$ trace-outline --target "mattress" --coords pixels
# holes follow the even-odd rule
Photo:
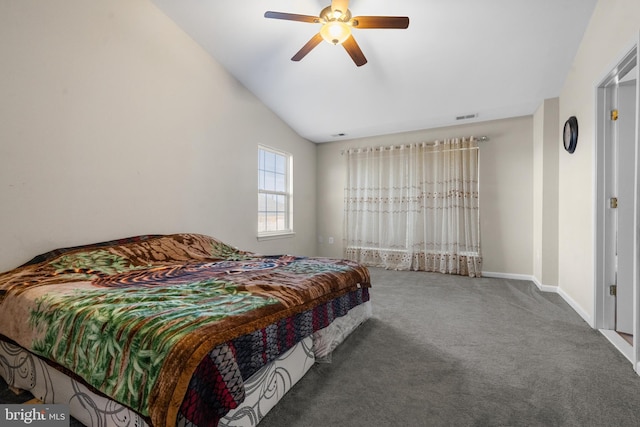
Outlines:
[[[13,343],[0,340],[0,374],[10,386],[29,391],[43,403],[56,403],[69,405],[70,415],[85,425],[91,427],[123,427],[127,426],[148,427],[146,420],[131,409],[100,394],[79,380],[74,378],[55,368],[42,359]],[[342,342],[361,324],[371,316],[371,303],[367,302],[349,310],[348,314],[335,320],[328,326],[305,338],[289,350],[251,376],[245,383],[246,397],[241,405],[227,413],[218,423],[218,427],[255,427],[259,422],[295,384],[299,381],[318,359],[326,361],[330,359],[331,352]],[[195,425],[179,415],[176,426],[190,427]]]

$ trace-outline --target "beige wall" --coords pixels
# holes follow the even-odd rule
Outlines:
[[[450,127],[322,144],[318,145],[318,238],[323,240],[318,245],[318,253],[323,256],[343,257],[343,191],[345,180],[345,160],[340,152],[345,148],[420,142],[451,137],[474,136],[488,136],[491,140],[481,143],[480,157],[481,239],[484,264],[483,271],[506,274],[533,275],[533,194],[533,120],[532,116],[523,117]],[[334,238],[334,244],[328,244],[329,236]]]
[[[542,229],[543,217],[542,213],[543,197],[543,156],[544,152],[543,148],[544,134],[544,102],[533,115],[533,187],[532,191],[533,197],[533,252],[534,256],[533,263],[533,273],[534,277],[541,277],[542,273],[542,261],[541,257],[542,239]]]
[[[52,248],[147,233],[198,232],[215,236],[238,247],[268,253],[315,254],[316,147],[293,132],[162,13],[147,0],[86,1],[82,0],[20,0],[0,3],[0,120],[0,271],[10,269],[34,255]],[[259,142],[294,154],[295,238],[256,242],[257,214],[257,146]]]
[[[558,143],[559,157],[559,255],[558,284],[562,291],[581,309],[588,315],[593,315],[594,302],[594,181],[595,105],[596,87],[618,61],[636,42],[640,28],[640,3],[636,0],[599,0],[561,92],[559,104],[559,129],[569,116],[575,115],[579,122],[579,139],[575,154],[567,154]]]
[[[534,181],[533,185],[534,207],[533,216],[534,220],[533,229],[534,276],[541,285],[550,286],[557,286],[558,276],[558,147],[560,141],[558,118],[559,98],[553,98],[544,101],[533,116],[533,139],[534,143],[533,168]]]

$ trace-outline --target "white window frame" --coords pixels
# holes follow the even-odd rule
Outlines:
[[[295,235],[293,228],[293,163],[293,156],[289,153],[263,145],[258,145],[258,181],[257,236],[258,240],[264,240],[289,237]],[[260,215],[266,215],[266,210],[261,210],[260,198],[264,194],[278,196],[284,196],[285,200],[285,206],[283,210],[284,216],[284,225],[281,229],[271,230],[261,229]],[[277,173],[277,171],[265,169],[260,160],[262,151],[267,153],[271,153],[285,158],[285,175],[284,192],[282,189],[274,190],[263,188],[264,180],[261,180],[261,175],[265,173]]]

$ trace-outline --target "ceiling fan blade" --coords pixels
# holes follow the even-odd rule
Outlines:
[[[352,35],[350,35],[348,39],[342,43],[347,52],[351,57],[357,66],[359,67],[367,63],[367,60],[364,55],[362,51]]]
[[[305,57],[310,51],[320,43],[323,39],[320,33],[318,33],[312,37],[291,59],[293,61],[299,61]]]
[[[348,11],[348,5],[349,1],[347,0],[332,0],[331,5],[331,10],[339,10],[344,13]]]
[[[359,16],[352,19],[352,24],[354,28],[369,29],[379,28],[402,29],[408,28],[409,24],[409,17],[383,16]]]
[[[319,23],[319,17],[315,16],[286,13],[270,11],[266,11],[264,15],[265,18],[278,19],[295,21],[311,23]]]

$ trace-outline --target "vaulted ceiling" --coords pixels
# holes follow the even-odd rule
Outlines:
[[[320,30],[320,24],[264,18],[266,10],[316,16],[331,0],[247,0],[233,1],[205,0],[151,0],[245,86],[301,136],[315,142],[324,142],[400,132],[532,114],[545,98],[558,97],[597,0],[351,0],[348,6],[354,16],[406,16],[411,19],[408,29],[353,29],[353,35],[369,62],[358,68],[342,46],[321,42],[299,62],[291,62],[291,57]],[[477,116],[459,120],[458,116]]]

